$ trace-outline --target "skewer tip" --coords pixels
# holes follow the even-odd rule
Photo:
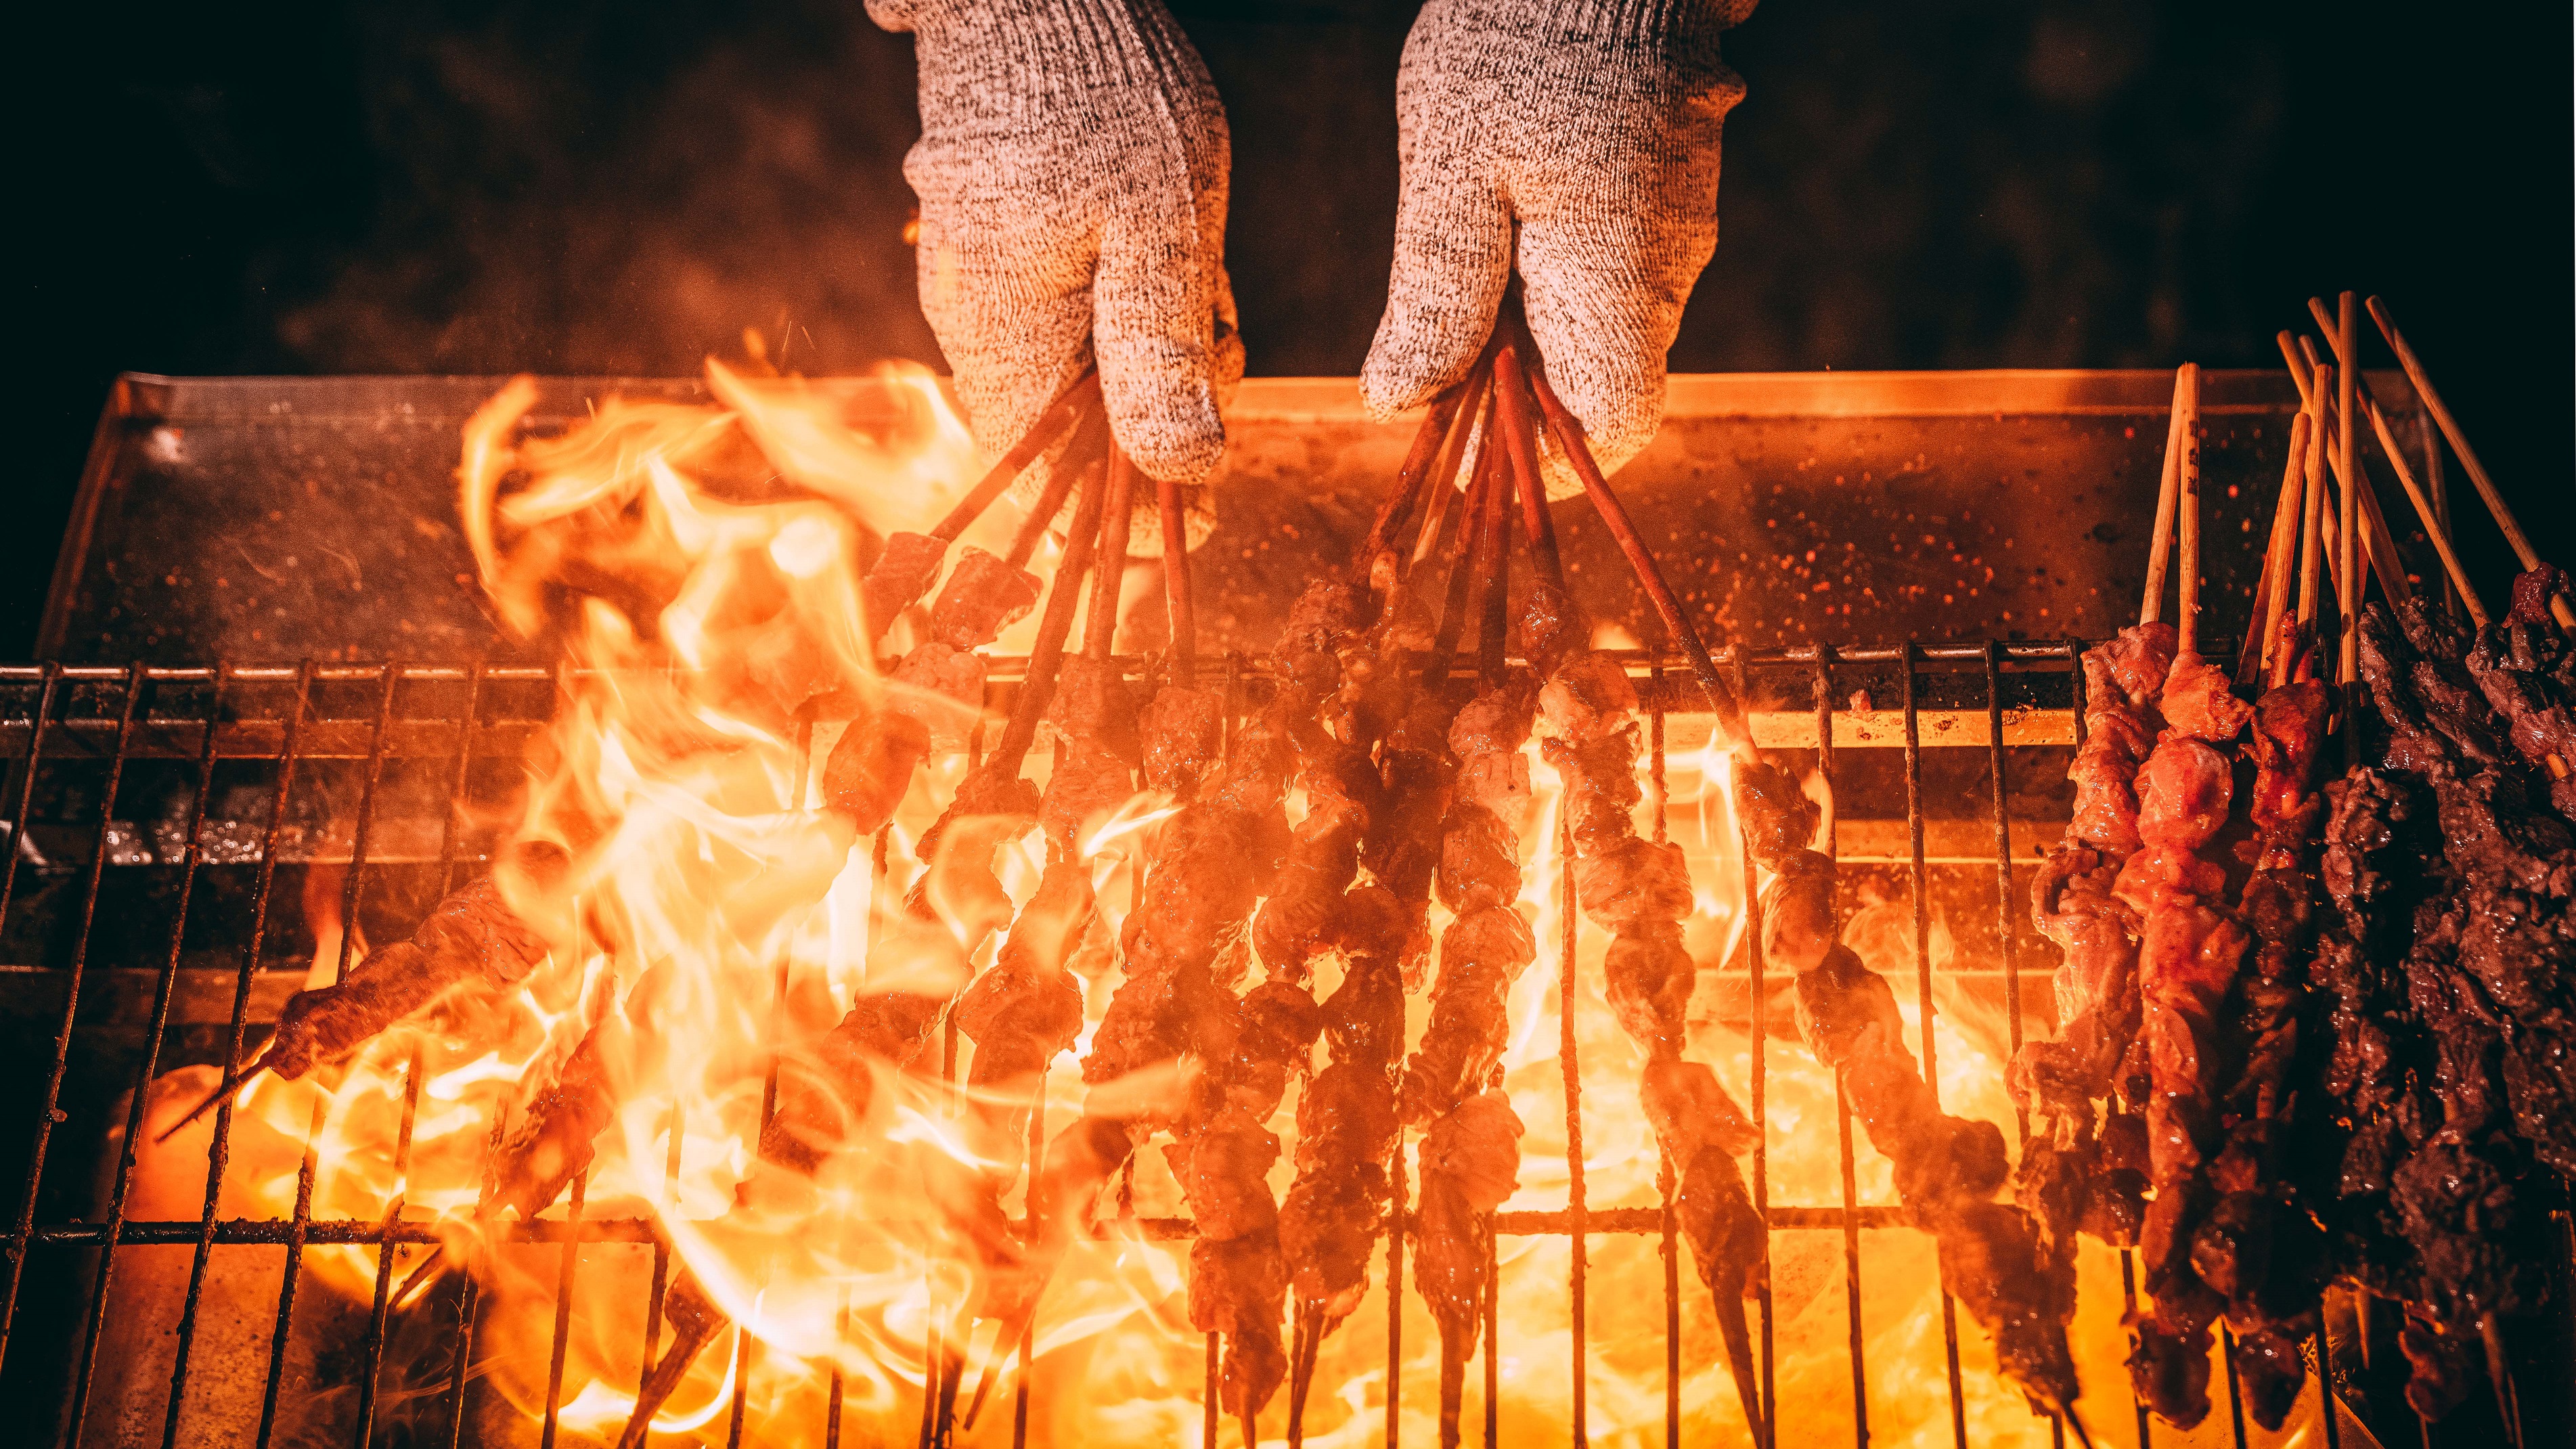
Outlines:
[[[238,1091],[269,1066],[268,1054],[264,1053],[251,1066],[225,1081],[215,1090],[154,1138],[155,1145],[163,1144]]]

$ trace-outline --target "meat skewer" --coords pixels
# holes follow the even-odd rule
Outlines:
[[[1787,776],[1761,762],[1734,692],[1727,686],[1589,453],[1580,425],[1557,399],[1542,367],[1529,368],[1530,380],[1547,426],[1634,569],[1670,635],[1681,644],[1716,718],[1719,735],[1737,757],[1736,804],[1752,859],[1776,878],[1763,897],[1767,957],[1794,969],[1802,1032],[1821,1063],[1839,1074],[1874,1143],[1894,1161],[1900,1194],[1914,1218],[1938,1240],[1944,1284],[1996,1338],[2000,1364],[2032,1400],[2083,1434],[2072,1407],[2078,1391],[2064,1329],[2071,1308],[2040,1271],[2036,1233],[2024,1213],[1991,1200],[2008,1169],[2001,1133],[1992,1124],[1947,1117],[1902,1041],[1902,1026],[1889,985],[1836,940],[1832,860],[1807,848],[1821,814]]]
[[[1504,554],[1506,476],[1499,462],[1485,471],[1469,589],[1483,601],[1479,651],[1481,687],[1447,731],[1456,782],[1443,825],[1435,884],[1454,918],[1441,936],[1439,974],[1432,990],[1429,1023],[1404,1069],[1399,1102],[1401,1122],[1426,1129],[1420,1153],[1418,1202],[1409,1220],[1414,1278],[1441,1329],[1441,1426],[1443,1446],[1457,1444],[1465,1365],[1474,1352],[1489,1284],[1488,1217],[1515,1189],[1522,1125],[1499,1087],[1500,1056],[1509,1039],[1507,1005],[1511,985],[1536,957],[1535,941],[1516,905],[1521,883],[1515,822],[1525,811],[1529,788],[1525,755],[1534,703],[1528,686],[1507,680],[1492,623],[1506,586]]]
[[[2017,1175],[2016,1197],[2033,1216],[2052,1281],[2072,1294],[2076,1235],[2081,1229],[2114,1246],[2134,1246],[2146,1212],[2147,1149],[2142,1117],[2147,1085],[2131,1069],[2140,1016],[2137,969],[2143,917],[2113,890],[2123,866],[2140,847],[2137,782],[2163,721],[2156,711],[2179,644],[2178,630],[2160,619],[2162,568],[2152,558],[2140,624],[2082,655],[2086,717],[2082,744],[2068,770],[2077,794],[2065,837],[2033,880],[2033,924],[2064,953],[2056,979],[2058,1037],[2026,1043],[2010,1068],[2007,1087],[2036,1120]],[[2178,403],[2156,516],[2170,524],[2179,505],[2182,431],[2189,426],[2189,377],[2177,374]],[[2302,453],[2308,418],[2302,414],[2291,452],[2294,467]],[[2169,539],[2160,531],[2151,548],[2161,558]],[[2258,609],[2287,596],[2285,587],[2258,602]],[[2108,1105],[2097,1121],[2096,1099]]]
[[[1135,469],[1122,452],[1111,460],[1082,653],[1068,661],[1048,714],[1057,732],[1054,762],[1039,811],[1048,845],[1048,861],[1037,892],[1015,922],[998,959],[961,994],[952,1018],[977,1047],[970,1073],[978,1150],[989,1161],[1015,1163],[1025,1155],[1029,1119],[1048,1064],[1078,1038],[1084,1019],[1082,986],[1066,965],[1096,915],[1089,862],[1082,857],[1081,832],[1091,820],[1133,798],[1134,708],[1111,660],[1125,565]],[[974,1316],[1013,1323],[1022,1307],[1025,1245],[1014,1239],[998,1200],[1016,1172],[1008,1169],[985,1173],[969,1209],[985,1282]]]
[[[1759,1133],[1706,1064],[1686,1059],[1686,1012],[1697,969],[1681,938],[1694,901],[1681,847],[1637,836],[1631,815],[1641,796],[1635,778],[1639,750],[1634,689],[1622,665],[1587,648],[1589,624],[1562,594],[1543,584],[1534,588],[1524,618],[1524,654],[1547,676],[1538,703],[1550,731],[1541,753],[1564,779],[1565,840],[1573,856],[1577,908],[1615,936],[1606,957],[1606,994],[1623,1027],[1648,1057],[1639,1083],[1646,1114],[1679,1178],[1679,1221],[1714,1303],[1731,1372],[1755,1444],[1770,1442],[1743,1303],[1761,1292],[1768,1265],[1768,1227],[1746,1190],[1737,1159],[1754,1145]]]
[[[937,575],[950,545],[1070,426],[1078,426],[1077,442],[1065,450],[1031,519],[1040,528],[1051,522],[1065,495],[1058,480],[1068,483],[1083,463],[1084,444],[1105,426],[1097,370],[1087,366],[1043,409],[1021,440],[1005,453],[928,534],[890,533],[863,586],[862,608],[870,639],[879,638],[896,617],[920,598]]]
[[[2543,1210],[2537,1200],[2536,1165],[2569,1166],[2570,1052],[2576,1047],[2576,998],[2570,881],[2576,881],[2576,837],[2556,815],[2537,808],[2538,774],[2501,744],[2499,720],[2464,675],[2465,637],[2418,600],[2400,607],[2397,622],[2375,604],[2363,615],[2358,654],[2370,697],[2361,718],[2386,730],[2384,763],[2356,767],[2336,789],[2325,876],[2350,940],[2341,953],[2355,968],[2340,980],[2335,1088],[2356,1122],[2341,1168],[2348,1271],[2373,1290],[2408,1300],[2411,1322],[2398,1340],[2413,1369],[2407,1400],[2428,1419],[2442,1416],[2467,1392],[2469,1338],[2483,1346],[2509,1434],[2515,1425],[2500,1324],[2540,1301]]]
[[[781,1078],[775,1111],[763,1127],[758,1156],[766,1166],[808,1176],[868,1109],[879,1064],[905,1070],[920,1051],[950,997],[914,985],[934,977],[956,978],[987,936],[1011,918],[1011,903],[990,869],[990,853],[1040,814],[1040,801],[1020,773],[1040,717],[1051,703],[1067,637],[1099,534],[1106,480],[1082,482],[1066,552],[1049,593],[1029,669],[1001,743],[969,777],[919,848],[930,864],[870,952],[870,975],[904,983],[865,995],[809,1052],[814,1069]],[[680,1273],[665,1297],[674,1337],[644,1379],[619,1449],[640,1446],[659,1407],[679,1387],[695,1358],[731,1321],[691,1273]],[[856,781],[890,815],[902,792],[872,770],[885,754],[845,756],[836,744],[833,761],[852,761],[838,777],[828,761],[822,787],[829,802],[838,782]],[[995,634],[1009,615],[1008,596],[969,598],[971,550],[942,596],[958,595],[957,617],[990,621]],[[907,789],[915,758],[902,758],[900,773]],[[872,722],[854,721],[844,739]]]
[[[1254,929],[1266,962],[1334,949],[1345,965],[1341,985],[1320,1007],[1332,1063],[1308,1083],[1298,1108],[1297,1176],[1281,1209],[1280,1240],[1297,1297],[1299,1333],[1291,1345],[1288,1437],[1292,1446],[1303,1441],[1303,1412],[1322,1341],[1356,1310],[1368,1286],[1368,1263],[1393,1201],[1392,1154],[1398,1150],[1397,1081],[1405,1034],[1405,961],[1428,897],[1410,904],[1388,881],[1356,879],[1361,847],[1383,862],[1389,835],[1401,826],[1373,751],[1412,683],[1406,666],[1386,669],[1356,617],[1335,643],[1344,667],[1328,730],[1300,736],[1301,774],[1311,806],[1292,855],[1304,848],[1319,817],[1340,835],[1318,869],[1286,879],[1313,891],[1337,877],[1343,882],[1312,909],[1283,893],[1266,903]],[[1432,409],[1401,477],[1384,518],[1415,511],[1408,494],[1427,495],[1419,510],[1426,534],[1440,526],[1460,443],[1482,401],[1487,374],[1480,372]],[[1378,630],[1391,637],[1406,600],[1394,529],[1380,527],[1370,535],[1371,580],[1385,597]],[[1264,924],[1285,907],[1284,927],[1312,917],[1316,925],[1264,932]]]
[[[299,991],[282,1006],[277,1025],[261,1053],[161,1134],[163,1141],[265,1071],[292,1081],[316,1068],[345,1062],[379,1034],[469,983],[505,988],[523,980],[549,958],[549,943],[509,908],[495,877],[487,874],[454,891],[436,905],[410,938],[371,953],[335,985]],[[568,857],[552,844],[532,843],[515,848],[504,865],[538,893],[568,867]]]
[[[2228,820],[2232,786],[2229,748],[2252,714],[2230,691],[2227,675],[2198,656],[2199,464],[2196,430],[2185,434],[2180,472],[2181,616],[2178,646],[2160,703],[2167,727],[2139,772],[2139,849],[2123,866],[2114,892],[2145,918],[2139,961],[2141,1034],[2150,1080],[2146,1106],[2150,1166],[2156,1193],[2142,1232],[2145,1284],[2155,1306],[2134,1325],[2132,1379],[2142,1401],[2170,1422],[2189,1428],[2206,1415],[2210,1332],[2226,1296],[2200,1279],[2192,1260],[2193,1237],[2210,1208],[2207,1163],[2217,1147],[2216,1099],[2223,1082],[2219,1019],[2252,940],[2225,900],[2226,872],[2210,846]]]
[[[1733,1380],[1755,1444],[1770,1441],[1743,1302],[1762,1293],[1768,1262],[1768,1228],[1746,1189],[1736,1158],[1753,1146],[1759,1134],[1706,1065],[1684,1059],[1686,1011],[1697,969],[1680,938],[1694,905],[1680,847],[1639,838],[1633,824],[1639,744],[1634,717],[1637,697],[1623,667],[1589,649],[1590,625],[1567,595],[1537,458],[1527,375],[1521,363],[1524,329],[1496,357],[1496,395],[1524,523],[1539,574],[1522,617],[1521,651],[1544,681],[1538,703],[1551,732],[1541,751],[1564,780],[1562,840],[1571,864],[1569,911],[1578,909],[1615,935],[1606,960],[1608,994],[1622,1024],[1649,1056],[1640,1087],[1648,1117],[1680,1183],[1680,1221],[1715,1306]]]

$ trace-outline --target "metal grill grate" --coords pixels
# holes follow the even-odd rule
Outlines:
[[[322,664],[288,668],[85,668],[52,665],[0,669],[0,748],[8,760],[9,857],[0,870],[0,942],[28,937],[24,859],[73,884],[48,888],[58,957],[14,971],[10,989],[41,1002],[57,1023],[37,1100],[11,1106],[35,1121],[0,1282],[0,1352],[13,1379],[58,1371],[58,1441],[81,1443],[121,1247],[191,1245],[194,1256],[161,1441],[165,1449],[218,1432],[218,1425],[182,1422],[209,1258],[216,1245],[275,1245],[286,1254],[255,1444],[273,1441],[303,1252],[316,1244],[378,1247],[375,1293],[354,1388],[360,1449],[375,1435],[395,1245],[437,1242],[432,1225],[390,1202],[376,1219],[316,1219],[311,1210],[316,1148],[307,1133],[292,1218],[280,1222],[218,1217],[217,1192],[232,1145],[232,1103],[217,1111],[204,1209],[196,1220],[137,1221],[126,1213],[147,1094],[184,987],[208,968],[182,968],[210,870],[227,871],[235,896],[213,953],[234,958],[224,987],[220,1063],[242,1062],[256,1003],[277,997],[263,963],[280,929],[273,907],[279,863],[347,863],[339,919],[357,923],[374,875],[398,864],[433,876],[439,894],[486,857],[470,808],[478,769],[509,769],[543,722],[561,681],[547,670]],[[1991,871],[2001,997],[2013,1046],[2020,1044],[2026,970],[2016,945],[2025,913],[2014,869],[2056,836],[2064,814],[2046,815],[2061,768],[2039,770],[2026,754],[2077,743],[2082,703],[2076,643],[1984,643],[1721,653],[1748,701],[1795,701],[1753,715],[1763,745],[1810,759],[1839,784],[1859,753],[1901,765],[1903,819],[1845,816],[1834,841],[1908,879],[1922,1032],[1914,1043],[1934,1081],[1931,865]],[[172,917],[152,979],[119,1154],[89,1219],[40,1220],[45,1203],[77,1201],[63,1185],[63,1089],[86,990],[97,987],[92,941],[110,865],[162,867]],[[1496,1213],[1493,1234],[1571,1238],[1573,1440],[1584,1442],[1586,1240],[1597,1233],[1657,1239],[1662,1259],[1666,1443],[1682,1442],[1682,1288],[1671,1163],[1664,1163],[1660,1206],[1592,1207],[1584,1193],[1580,1088],[1572,1026],[1574,913],[1557,955],[1570,1187],[1565,1210]],[[1856,1443],[1869,1442],[1861,1230],[1900,1224],[1898,1210],[1858,1202],[1850,1112],[1838,1113],[1839,1203],[1773,1201],[1763,1044],[1773,1033],[1758,919],[1750,924],[1745,993],[1753,1041],[1749,1110],[1765,1131],[1751,1162],[1751,1190],[1773,1233],[1841,1234]],[[669,1250],[648,1219],[586,1217],[578,1178],[567,1215],[508,1225],[505,1241],[562,1245],[543,1441],[553,1443],[581,1244],[652,1244],[653,1292],[642,1308],[648,1363],[659,1332]],[[1668,718],[1688,712],[1695,697],[1677,660],[1630,655],[1649,712],[1651,829],[1664,836]],[[443,1443],[461,1439],[476,1308],[472,1274],[450,1286],[459,1328],[445,1394]],[[118,816],[139,768],[185,782],[176,838]],[[349,805],[347,837],[290,817],[299,772],[326,772]],[[1926,810],[1926,763],[1938,761],[1949,790],[1981,773],[1984,800],[1963,819]],[[1389,1295],[1386,1443],[1398,1445],[1403,1305]],[[1942,1303],[1952,1439],[1968,1444],[1955,1313]],[[1777,1431],[1773,1303],[1760,1298],[1757,1342],[1765,1417]],[[921,1439],[938,1438],[955,1391],[954,1369],[925,1374]],[[1483,1441],[1499,1440],[1496,1308],[1488,1289]],[[29,1297],[30,1265],[48,1253],[95,1261],[85,1286],[75,1266]],[[751,1354],[745,1344],[725,1442],[741,1442]],[[52,796],[88,833],[84,856],[67,824],[30,825]],[[219,774],[238,768],[267,773],[263,788],[216,793]],[[840,1443],[841,1381],[833,1375],[820,1439]],[[1209,1343],[1206,1443],[1217,1443],[1215,1343]],[[1404,1281],[1401,1218],[1385,1244],[1387,1278]],[[1150,1238],[1188,1237],[1186,1220],[1150,1219],[1136,1224]],[[1851,693],[1894,688],[1900,708],[1884,712]],[[1013,1442],[1028,1432],[1027,1375],[1022,1375]],[[403,1153],[419,1088],[413,1079],[404,1104]],[[1003,662],[993,676],[1007,692],[1018,666]],[[954,1029],[943,1066],[955,1076]],[[257,819],[230,818],[255,799]]]

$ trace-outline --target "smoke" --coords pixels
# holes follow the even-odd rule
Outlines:
[[[709,353],[740,354],[745,327],[760,329],[771,358],[800,371],[857,370],[888,356],[939,357],[916,306],[901,153],[917,133],[909,39],[878,32],[857,3],[815,1],[739,11],[649,13],[599,4],[494,8],[470,24],[404,7],[354,18],[355,89],[376,170],[372,223],[329,257],[319,294],[283,309],[275,325],[286,351],[317,371],[687,374]]]

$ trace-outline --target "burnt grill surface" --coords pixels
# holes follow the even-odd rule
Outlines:
[[[2035,639],[2109,635],[2138,593],[2172,386],[2167,372],[2056,372],[1678,375],[1659,437],[1617,476],[1622,497],[1706,636],[1759,646],[1882,643],[1907,637]],[[168,378],[133,375],[119,381],[103,413],[39,635],[38,654],[81,664],[235,659],[437,659],[546,664],[553,656],[509,643],[489,622],[456,519],[455,469],[460,425],[503,378]],[[1350,379],[1248,379],[1232,404],[1216,535],[1193,555],[1207,645],[1265,652],[1304,581],[1349,553],[1405,454],[1411,421],[1368,421]],[[2296,397],[2282,373],[2216,371],[2205,375],[2206,599],[2243,600],[2254,580]],[[1608,537],[1578,500],[1556,505],[1567,570],[1592,613],[1653,641],[1652,615]],[[533,426],[558,430],[608,396],[705,402],[704,386],[687,379],[543,378]],[[2402,374],[2372,375],[2372,386],[2412,447],[2415,400]],[[854,421],[868,423],[864,384],[824,378],[813,386],[849,393]]]

